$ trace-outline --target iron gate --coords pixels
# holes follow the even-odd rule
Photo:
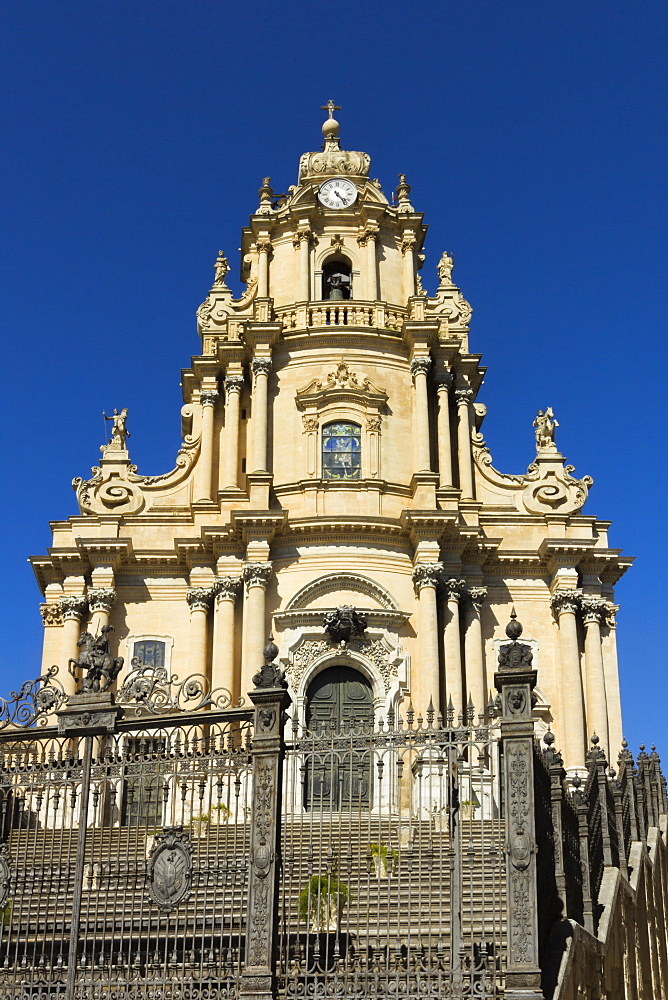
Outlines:
[[[505,920],[505,867],[499,811],[498,725],[482,721],[475,727],[472,711],[466,725],[417,720],[409,710],[406,719],[345,723],[334,717],[312,730],[295,725],[287,744],[282,819],[282,867],[280,886],[278,994],[284,997],[497,997],[502,991]]]

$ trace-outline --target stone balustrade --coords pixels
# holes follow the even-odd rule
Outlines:
[[[345,326],[359,326],[400,332],[404,321],[408,315],[408,310],[401,307],[388,307],[385,303],[356,300],[337,300],[299,306],[280,307],[275,309],[275,316],[283,325],[284,331],[297,330],[312,327]]]

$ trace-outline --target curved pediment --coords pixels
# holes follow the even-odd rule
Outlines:
[[[384,389],[378,387],[368,378],[361,379],[349,369],[348,364],[342,359],[338,365],[336,371],[330,373],[325,380],[315,379],[296,393],[297,404],[300,409],[317,408],[325,402],[335,399],[344,399],[356,402],[367,407],[379,409],[386,403],[388,397]]]
[[[399,607],[390,593],[374,581],[360,574],[336,573],[321,577],[301,588],[291,599],[285,609],[286,612],[309,610],[329,609],[342,604],[350,604],[361,609],[377,609],[386,611],[399,612]]]

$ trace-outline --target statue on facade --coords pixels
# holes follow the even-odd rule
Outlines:
[[[348,605],[341,605],[335,610],[326,614],[323,623],[323,628],[335,642],[342,642],[347,643],[354,635],[362,635],[367,626],[367,616]]]
[[[454,257],[446,251],[444,251],[437,265],[437,271],[439,278],[439,282],[441,285],[452,284],[452,273],[454,265]]]
[[[215,274],[214,281],[214,286],[220,287],[225,286],[225,278],[230,269],[228,261],[222,250],[220,250],[214,265],[214,270]]]
[[[535,430],[536,444],[537,450],[546,449],[556,449],[556,445],[554,439],[555,430],[559,425],[554,416],[552,408],[548,407],[545,411],[539,410],[533,424]]]
[[[130,436],[126,425],[128,410],[127,408],[123,408],[120,413],[115,408],[112,416],[108,416],[103,412],[104,421],[112,421],[111,436],[111,442],[104,447],[110,450],[125,450],[127,438]]]
[[[122,669],[124,661],[123,657],[112,658],[109,649],[108,634],[114,630],[113,626],[105,625],[96,637],[87,631],[83,632],[77,644],[81,651],[78,659],[70,659],[68,665],[69,673],[76,679],[78,670],[87,672],[81,679],[80,693],[100,693],[108,690]]]

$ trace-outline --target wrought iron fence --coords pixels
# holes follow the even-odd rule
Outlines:
[[[53,673],[18,692],[12,707],[6,702],[0,741],[0,997],[14,1000],[34,997],[197,998],[239,995],[248,894],[252,710],[227,709],[202,712],[160,716],[173,711],[174,703],[162,693],[156,703],[146,683],[140,701],[127,702],[125,718],[107,695],[80,699],[73,716],[66,713],[78,700],[62,698]],[[54,724],[54,709],[61,709],[60,730]],[[110,726],[99,720],[111,711]]]
[[[341,725],[334,719],[310,730],[294,722],[286,750],[282,819],[282,866],[279,895],[278,995],[285,997],[446,996],[491,998],[502,994],[505,957],[505,857],[499,803],[498,724],[483,720],[448,728],[430,718],[426,725],[409,711],[406,717]]]

